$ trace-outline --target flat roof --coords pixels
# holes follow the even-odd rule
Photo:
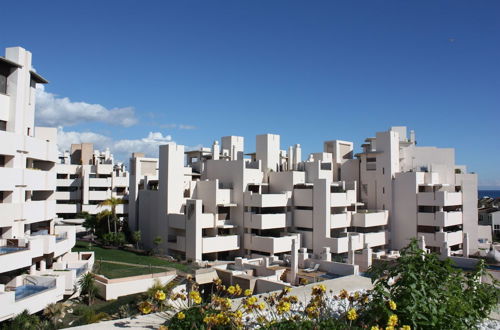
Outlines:
[[[31,76],[32,79],[37,83],[43,84],[47,84],[48,82],[48,80],[47,80],[40,75],[35,72],[31,70],[30,72]]]
[[[1,63],[10,67],[16,68],[20,68],[23,66],[19,64],[0,56],[0,63]]]

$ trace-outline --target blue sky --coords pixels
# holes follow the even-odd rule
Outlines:
[[[500,98],[500,2],[493,1],[128,1],[19,1],[2,4],[3,17],[0,44],[2,48],[19,45],[33,52],[35,68],[51,82],[40,94],[40,123],[60,126],[60,135],[67,143],[83,139],[91,140],[99,146],[112,146],[118,158],[125,160],[128,154],[138,148],[150,153],[161,143],[170,140],[189,146],[209,145],[222,135],[241,135],[245,137],[246,151],[253,151],[255,134],[273,133],[282,134],[282,147],[297,143],[302,144],[305,153],[321,151],[324,139],[341,139],[354,141],[357,149],[365,138],[395,125],[405,125],[415,130],[419,144],[456,148],[457,162],[478,173],[481,186],[500,186],[500,137],[499,128]]]

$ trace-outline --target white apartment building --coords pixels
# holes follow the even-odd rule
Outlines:
[[[463,255],[476,252],[478,243],[477,200],[477,178],[475,174],[467,174],[465,166],[455,166],[453,149],[441,149],[433,147],[416,147],[414,132],[408,139],[405,127],[395,127],[366,140],[362,152],[353,157],[353,142],[337,140],[324,142],[324,152],[310,154],[307,160],[302,161],[300,145],[291,146],[286,150],[281,150],[280,136],[271,134],[259,135],[256,139],[256,152],[244,154],[242,137],[224,137],[210,148],[185,152],[183,146],[172,143],[160,147],[160,160],[149,159],[151,171],[142,173],[130,184],[134,186],[135,222],[142,233],[144,246],[153,247],[153,239],[160,235],[163,239],[163,248],[166,253],[190,260],[231,260],[235,257],[259,257],[264,256],[285,257],[291,253],[293,240],[302,253],[309,253],[322,260],[334,260],[358,264],[358,255],[369,249],[375,258],[405,247],[412,238],[424,237],[427,248],[440,253]],[[145,158],[133,157],[130,166],[137,166]],[[372,261],[364,261],[364,269]]]
[[[359,198],[369,208],[389,210],[389,222],[390,244],[391,248],[397,250],[407,245],[411,238],[424,236],[427,248],[435,252],[447,254],[451,252],[468,254],[477,252],[479,238],[477,200],[477,174],[466,173],[466,166],[455,165],[454,148],[421,147],[417,145],[413,131],[408,135],[406,127],[392,127],[389,131],[376,133],[376,137],[366,139],[362,152],[356,155],[357,159],[349,159],[341,169],[340,177],[345,180],[356,179],[359,184]]]
[[[256,152],[244,155],[243,138],[234,136],[223,137],[220,145],[217,140],[211,148],[185,152],[183,146],[172,143],[160,147],[158,178],[153,184],[138,190],[138,226],[142,233],[144,246],[152,247],[152,240],[158,235],[164,238],[163,249],[170,254],[190,260],[231,260],[237,256],[259,257],[264,256],[283,257],[292,252],[292,241],[297,248],[305,248],[307,252],[326,256],[323,260],[331,260],[332,256],[354,262],[354,252],[367,246],[382,251],[387,247],[388,235],[386,230],[388,211],[359,209],[362,205],[356,201],[356,182],[337,181],[334,170],[342,165],[344,155],[352,155],[352,144],[341,141],[332,141],[327,145],[334,150],[335,158],[331,152],[313,153],[307,161],[301,161],[301,145],[290,146],[287,151],[281,150],[279,135],[265,134],[256,137]],[[139,162],[136,157],[131,162]]]
[[[128,173],[122,164],[115,164],[113,157],[108,148],[103,152],[94,149],[92,143],[83,143],[81,144],[72,144],[71,151],[67,151],[59,155],[59,162],[56,166],[57,178],[57,186],[55,195],[56,203],[56,212],[59,217],[63,219],[75,219],[80,212],[87,212],[94,215],[110,207],[103,207],[98,204],[112,197],[127,200],[129,181]],[[121,204],[116,207],[118,217],[123,218],[127,216],[128,210],[127,204]]]
[[[55,198],[57,150],[56,144],[57,132],[55,128],[35,127],[35,85],[48,82],[31,67],[31,53],[19,47],[7,48],[5,57],[0,57],[0,307],[0,321],[10,318],[27,308],[31,312],[36,312],[42,309],[48,304],[62,299],[65,294],[72,293],[76,278],[92,263],[93,253],[86,254],[70,253],[75,243],[75,233],[73,227],[54,225],[56,202]]]

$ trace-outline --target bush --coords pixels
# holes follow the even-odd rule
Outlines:
[[[113,232],[109,232],[111,233],[107,233],[102,236],[102,241],[105,246],[109,246],[111,245],[119,247],[123,246],[126,242],[126,238],[124,233],[122,232],[115,233]]]
[[[406,324],[414,328],[437,329],[466,329],[473,328],[483,319],[487,317],[500,300],[500,290],[494,285],[481,283],[481,277],[486,274],[482,260],[476,270],[468,273],[453,267],[450,259],[442,260],[435,254],[427,254],[419,248],[415,239],[410,245],[401,251],[401,257],[393,262],[374,266],[370,272],[375,278],[371,301],[360,317],[365,323],[374,322],[380,325],[386,325],[392,315],[397,315],[398,324]],[[492,279],[495,285],[496,281]]]

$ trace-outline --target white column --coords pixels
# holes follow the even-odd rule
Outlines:
[[[468,257],[469,255],[469,238],[468,233],[464,233],[463,236],[463,243],[462,245],[463,257]]]
[[[352,237],[350,234],[348,237],[348,264],[355,264],[354,259],[354,253]]]
[[[46,270],[46,263],[45,259],[42,259],[40,262],[40,271],[42,272]]]
[[[293,285],[295,285],[298,272],[298,251],[297,240],[294,238],[292,241],[291,261],[291,265],[288,282]]]

